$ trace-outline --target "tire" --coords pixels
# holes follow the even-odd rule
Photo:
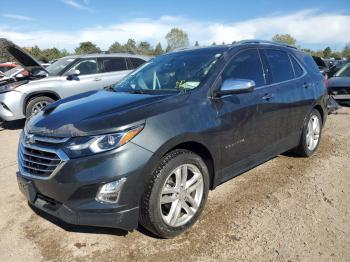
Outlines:
[[[299,146],[294,150],[297,154],[303,157],[309,157],[313,155],[316,151],[319,145],[321,139],[322,129],[322,118],[318,110],[314,109],[313,109],[307,118],[304,124],[303,128]],[[311,123],[315,123],[313,124],[316,125],[316,120],[318,123],[318,128],[314,129],[311,128],[315,128],[315,126],[311,127]],[[310,128],[312,131],[312,133],[308,132]],[[310,141],[314,141],[312,142],[310,144]],[[316,141],[316,137],[318,137],[317,139]]]
[[[27,120],[32,116],[36,114],[45,107],[50,104],[56,101],[51,98],[46,96],[39,96],[32,99],[27,103],[26,110],[26,118]]]
[[[205,205],[208,196],[209,188],[209,175],[207,167],[203,160],[197,155],[191,151],[178,149],[171,152],[166,155],[161,159],[160,163],[154,172],[142,198],[140,212],[140,224],[153,233],[162,238],[172,238],[182,233],[190,228],[198,219]],[[175,179],[185,174],[187,169],[187,183],[178,183],[179,179]],[[195,187],[197,189],[191,193],[188,193]],[[173,201],[161,204],[161,198],[164,202]],[[190,187],[190,181],[195,181]],[[178,219],[175,218],[178,212]],[[181,188],[181,184],[186,186]]]

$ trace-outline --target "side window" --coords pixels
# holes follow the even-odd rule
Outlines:
[[[258,50],[256,49],[250,49],[241,52],[236,56],[233,59],[226,68],[223,74],[223,80],[230,78],[239,79],[246,79],[255,81],[257,87],[265,84],[264,74]]]
[[[145,61],[139,58],[129,58],[131,62],[132,68],[136,68],[140,66],[145,63]]]
[[[122,57],[106,57],[108,58],[103,58],[99,59],[101,66],[102,72],[113,72],[127,70],[126,59]]]
[[[91,58],[93,59],[85,59],[78,62],[78,63],[74,65],[72,69],[76,69],[80,71],[80,75],[86,75],[99,73],[98,72],[97,62],[95,58]]]
[[[295,54],[299,60],[303,62],[306,66],[307,71],[316,74],[320,75],[320,71],[316,63],[312,57],[311,56],[301,52],[296,52]]]
[[[293,66],[295,77],[299,77],[303,75],[303,70],[299,64],[293,56],[290,56],[291,61]]]
[[[264,53],[265,53],[270,70],[273,83],[277,83],[293,79],[294,78],[294,74],[292,66],[289,58],[287,53],[283,51],[270,49],[266,49]]]

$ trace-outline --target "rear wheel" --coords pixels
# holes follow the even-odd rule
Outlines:
[[[295,150],[297,154],[302,155],[300,156],[308,157],[314,154],[317,149],[318,148],[321,137],[322,127],[322,119],[320,114],[318,110],[314,109],[313,109],[308,117],[308,118],[303,127],[302,135],[299,146]]]
[[[47,106],[55,101],[51,98],[46,96],[40,96],[32,99],[27,103],[26,110],[26,118],[28,119],[32,116],[38,113]]]
[[[195,223],[203,209],[208,196],[209,186],[209,176],[207,167],[201,158],[192,152],[187,150],[176,150],[169,153],[162,159],[149,184],[143,197],[141,205],[140,223],[147,229],[160,237],[167,238],[175,237],[188,229]]]

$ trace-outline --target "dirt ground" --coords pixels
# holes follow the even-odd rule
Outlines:
[[[280,156],[220,186],[210,194],[206,207],[199,221],[190,231],[174,239],[166,240],[154,238],[141,229],[129,233],[118,230],[68,226],[39,216],[29,207],[17,187],[15,174],[17,170],[16,155],[19,130],[22,123],[0,130],[0,261],[155,261],[217,261],[350,261],[350,108],[342,108],[338,114],[329,116],[317,154],[308,159],[289,156]]]

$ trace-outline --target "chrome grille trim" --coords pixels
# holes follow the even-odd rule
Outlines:
[[[18,162],[20,173],[24,176],[37,179],[46,180],[50,179],[57,174],[57,173],[65,164],[69,159],[67,155],[60,149],[50,148],[52,147],[47,146],[31,144],[25,144],[25,135],[22,131],[20,138],[18,149]],[[54,145],[55,146],[59,145],[58,140],[53,141],[51,138],[41,137],[38,140],[36,135],[34,141],[43,142]],[[61,144],[65,142],[69,139],[65,138],[59,140]]]
[[[38,136],[34,136],[34,140],[40,142],[42,142],[54,144],[59,144],[67,142],[70,139],[68,138],[60,138],[48,137]]]

